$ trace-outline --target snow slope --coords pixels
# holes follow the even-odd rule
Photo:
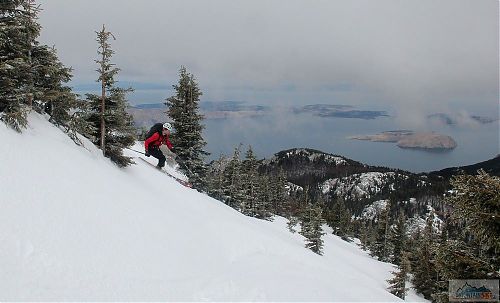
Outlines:
[[[131,167],[120,169],[101,156],[100,152],[87,141],[84,148],[77,146],[57,128],[48,123],[44,117],[33,113],[29,116],[30,126],[20,135],[0,123],[0,238],[0,300],[113,301],[141,300],[186,301],[400,301],[385,290],[392,265],[374,260],[352,243],[347,243],[331,235],[325,236],[325,254],[320,257],[305,248],[302,236],[288,232],[283,218],[268,222],[244,216],[220,202],[179,184],[141,161]],[[412,294],[408,300],[423,300]]]

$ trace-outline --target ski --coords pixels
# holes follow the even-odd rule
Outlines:
[[[160,169],[156,166],[150,163],[146,160],[142,158],[137,158],[143,161],[149,165],[153,167],[157,170],[169,176],[174,179],[179,183],[184,186],[190,188],[192,188],[192,184],[187,181],[181,179],[172,175],[162,168],[163,169]]]

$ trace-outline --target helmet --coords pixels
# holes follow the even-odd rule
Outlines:
[[[168,130],[171,131],[172,131],[172,125],[169,123],[167,122],[163,124],[163,128]]]

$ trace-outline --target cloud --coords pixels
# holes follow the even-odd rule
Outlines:
[[[165,83],[169,86],[177,81],[177,71],[180,65],[186,65],[199,81],[206,100],[243,100],[252,102],[297,103],[316,103],[385,104],[405,117],[459,103],[463,107],[485,106],[493,109],[498,102],[498,0],[477,1],[459,0],[412,0],[403,2],[398,0],[319,0],[315,1],[279,0],[236,1],[228,0],[196,1],[71,0],[43,0],[40,21],[43,27],[41,40],[50,45],[55,44],[63,61],[74,68],[75,82],[90,82],[96,78],[94,60],[96,56],[95,32],[105,23],[118,39],[111,44],[116,52],[114,60],[121,69],[120,78],[126,81]]]

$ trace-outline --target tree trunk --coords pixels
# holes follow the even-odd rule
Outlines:
[[[105,111],[105,98],[106,94],[105,87],[105,68],[104,64],[105,60],[105,51],[103,50],[101,66],[101,81],[102,87],[101,85],[102,90],[101,101],[101,126],[100,130],[101,132],[101,136],[100,145],[104,156],[105,154],[105,121],[104,117]],[[104,34],[105,30],[104,24],[102,32],[103,32]]]

